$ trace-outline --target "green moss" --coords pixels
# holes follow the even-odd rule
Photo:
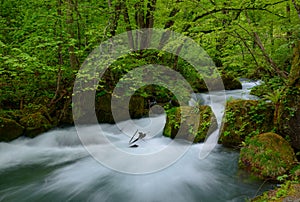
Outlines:
[[[97,97],[95,103],[95,109],[97,117],[99,123],[114,123],[117,121],[122,121],[128,119],[128,111],[129,109],[130,118],[140,118],[144,116],[148,111],[149,110],[145,108],[145,99],[141,96],[136,96],[138,95],[131,96],[129,102],[129,106],[126,106],[124,100],[129,97],[124,97],[116,98],[113,106],[111,106],[112,95],[108,93],[101,96]],[[114,117],[113,118],[112,111],[112,107],[115,112],[118,112],[118,116]],[[80,120],[85,118],[85,114],[83,114],[79,116]],[[85,121],[89,121],[87,117]]]
[[[262,101],[246,100],[234,100],[227,103],[225,112],[222,123],[219,142],[226,146],[230,147],[234,147],[239,146],[245,141],[247,137],[251,137],[261,133],[272,131],[274,127],[273,122],[274,111],[274,107],[270,103],[266,103]]]
[[[250,171],[255,175],[261,178],[275,179],[280,176],[288,172],[292,168],[296,161],[295,153],[287,141],[279,135],[270,132],[261,134],[252,138],[247,141],[246,146],[241,149],[240,156],[239,165],[240,167]]]
[[[226,73],[222,72],[221,77],[222,81],[224,85],[224,89],[227,90],[242,89],[242,85],[240,81],[236,78]],[[190,81],[189,81],[193,87],[195,89],[199,92],[208,91],[207,86],[205,82],[202,78],[198,78]],[[219,79],[211,79],[213,78],[209,79],[211,89],[212,91],[214,86],[218,86],[219,88],[218,82],[219,84]],[[215,90],[217,90],[216,88]]]
[[[197,142],[201,142],[205,140],[206,136],[210,134],[217,129],[217,124],[216,119],[210,107],[208,106],[201,106],[198,108],[186,106],[182,107],[178,107],[172,108],[167,111],[167,118],[165,127],[163,133],[166,136],[172,138],[181,138],[186,139],[190,141]],[[198,120],[198,125],[197,123]]]
[[[19,110],[0,110],[0,117],[1,117],[17,121],[17,123],[22,116],[22,112]]]
[[[262,195],[255,198],[250,201],[254,202],[273,202],[292,201],[298,201],[300,197],[300,186],[299,182],[287,181],[278,188],[274,190],[269,190],[271,191],[266,192]]]
[[[22,125],[26,128],[25,132],[25,136],[32,137],[34,137],[52,128],[53,127],[49,120],[40,112],[36,112],[36,113],[25,116],[21,119],[20,120],[21,125]]]
[[[235,78],[232,76],[228,74],[223,73],[221,77],[224,84],[225,89],[227,90],[242,89],[242,85],[240,81],[236,78]]]
[[[300,121],[299,123],[300,117],[300,89],[296,87],[290,87],[286,89],[285,88],[284,94],[282,97],[281,102],[279,106],[278,113],[278,127],[281,134],[283,134],[290,139],[293,147],[297,149],[300,149]]]
[[[24,127],[23,127],[15,121],[13,120],[1,117],[0,118],[0,141],[10,141],[19,137],[22,135],[23,135],[24,129]]]

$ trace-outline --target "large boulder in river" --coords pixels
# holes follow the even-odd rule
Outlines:
[[[98,122],[103,123],[113,123],[131,118],[140,118],[146,114],[145,105],[145,101],[143,97],[139,96],[133,96],[131,97],[129,102],[129,106],[126,106],[126,104],[124,100],[124,97],[117,98],[114,103],[113,106],[111,106],[112,95],[108,93],[107,94],[100,96],[96,98],[95,108],[97,117],[98,118]],[[112,108],[117,112],[117,113],[116,117],[113,117],[112,112]],[[130,116],[129,118],[127,112]]]
[[[216,118],[214,114],[209,106],[204,106],[196,107],[185,106],[181,107],[175,107],[167,111],[167,118],[165,126],[163,132],[164,136],[172,138],[182,138],[191,141],[196,142],[200,142],[205,140],[206,136],[210,134],[217,129],[217,125]],[[198,120],[198,127],[196,127],[197,123],[194,122]]]
[[[240,167],[250,171],[255,175],[261,178],[266,179],[275,179],[280,176],[286,173],[294,166],[296,162],[296,158],[295,154],[293,150],[287,141],[282,137],[277,134],[269,132],[255,136],[250,139],[246,142],[247,145],[241,149],[239,163]]]
[[[274,127],[273,120],[274,112],[274,108],[271,104],[262,101],[246,100],[234,100],[227,103],[222,123],[219,142],[226,146],[231,147],[235,147],[240,146],[247,136],[250,137],[262,133],[271,131]]]
[[[242,89],[242,85],[240,81],[236,78],[228,74],[224,73],[222,73],[221,76],[222,81],[224,85],[224,89],[227,90]],[[209,91],[203,79],[201,79],[196,83],[197,82],[192,82],[192,86],[199,92]],[[218,79],[214,79],[212,78],[210,79],[209,80],[209,84],[211,88],[211,90],[223,90],[218,88],[220,88]]]
[[[226,91],[227,90],[242,89],[242,85],[240,81],[236,78],[228,74],[222,74],[221,77]]]
[[[24,129],[24,127],[23,127],[15,121],[13,120],[1,117],[0,118],[0,141],[10,141],[19,137],[22,135],[23,135]]]
[[[53,126],[49,120],[40,112],[35,112],[37,113],[27,115],[20,119],[20,123],[25,127],[25,136],[30,137],[34,137],[52,128],[53,128]]]

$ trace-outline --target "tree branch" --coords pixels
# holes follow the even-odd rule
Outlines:
[[[295,1],[296,0],[292,0],[294,6],[297,12],[299,18],[300,20],[300,8]]]
[[[256,10],[265,11],[275,15],[282,18],[286,18],[286,17],[272,12],[265,8],[276,5],[287,1],[288,0],[283,0],[278,2],[267,4],[266,4],[262,7],[257,8],[253,7],[239,8],[235,8],[227,7],[216,9],[215,7],[213,10],[207,11],[207,12],[195,17],[192,22],[194,22],[202,18],[215,13],[226,11],[237,11],[241,12],[247,10]]]
[[[287,76],[284,71],[280,70],[277,65],[269,55],[265,49],[265,48],[257,32],[255,32],[252,28],[252,32],[254,36],[254,40],[255,44],[257,44],[266,60],[268,62],[278,75],[284,78],[287,78]],[[246,15],[249,26],[251,26],[251,22],[246,11]],[[247,33],[249,33],[248,31]]]

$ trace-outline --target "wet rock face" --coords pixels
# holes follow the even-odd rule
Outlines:
[[[220,137],[219,142],[226,146],[231,147],[235,147],[240,146],[247,136],[251,137],[258,134],[271,131],[274,127],[273,121],[274,111],[274,107],[268,103],[250,100],[234,100],[227,103],[226,108],[224,115],[220,132]]]
[[[228,74],[223,74],[221,77],[226,91],[227,90],[231,90],[238,89],[242,89],[242,85],[240,81],[232,76]]]
[[[15,121],[10,119],[0,117],[0,141],[10,141],[15,139],[22,135],[23,135],[24,129],[24,127],[19,124]]]
[[[239,163],[240,167],[247,170],[251,172],[255,175],[261,178],[266,179],[275,179],[289,171],[296,163],[296,157],[294,152],[292,148],[286,140],[282,137],[274,133],[270,132],[268,133],[264,133],[256,136],[247,141],[246,146],[241,149]]]
[[[286,137],[288,137],[291,141],[292,146],[297,149],[300,150],[300,92],[299,88],[293,87],[289,87],[285,92],[282,99],[279,109],[279,121],[278,126],[280,133]]]
[[[205,140],[206,136],[210,134],[217,129],[217,123],[216,118],[209,106],[192,107],[188,106],[178,107],[173,108],[167,112],[167,118],[163,134],[168,137],[173,138],[180,138],[195,142],[202,142]],[[195,121],[198,121],[198,128],[195,124]]]

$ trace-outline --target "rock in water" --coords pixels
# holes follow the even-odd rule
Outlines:
[[[19,137],[22,135],[23,135],[24,129],[24,127],[23,127],[15,121],[10,119],[0,117],[0,141],[10,141]]]
[[[220,134],[220,138],[219,142],[228,147],[235,147],[240,146],[247,136],[251,136],[256,135],[267,132],[272,131],[273,127],[274,127],[273,123],[274,107],[269,103],[262,102],[251,100],[234,100],[227,103],[226,108],[223,119]]]
[[[266,179],[272,179],[276,180],[277,177],[282,175],[286,173],[294,166],[296,162],[296,158],[295,154],[293,150],[287,141],[282,137],[274,133],[270,132],[268,133],[264,133],[253,137],[247,142],[247,146],[241,149],[239,163],[240,167],[250,171],[255,175],[261,178]]]
[[[197,142],[204,142],[205,138],[217,129],[217,123],[216,118],[210,106],[205,106],[194,107],[188,106],[184,106],[182,107],[177,107],[170,109],[167,113],[167,118],[163,133],[163,135],[172,138],[172,139],[177,138],[185,139],[190,141]],[[198,127],[194,125],[196,120],[200,121]]]

